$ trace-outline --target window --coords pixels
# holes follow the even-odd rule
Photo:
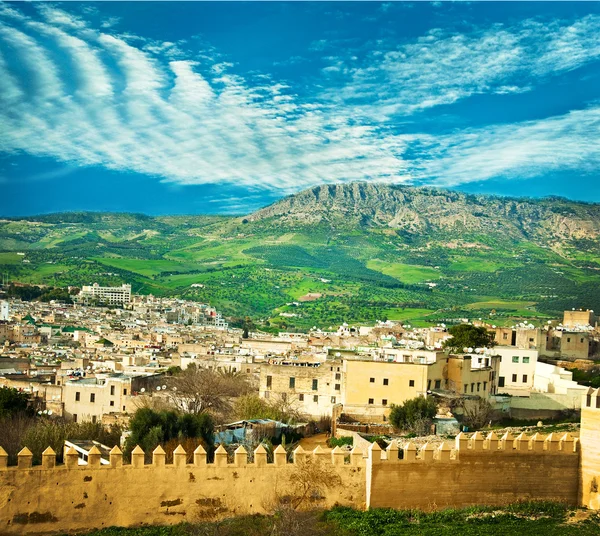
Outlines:
[[[515,383],[517,382],[517,374],[513,374],[512,377],[512,382]]]
[[[508,335],[507,333],[503,333],[503,338],[505,341],[508,337],[506,336]]]
[[[339,372],[340,371],[340,367],[337,367],[337,371]]]
[[[271,375],[267,375],[266,380],[266,386],[269,390],[272,386],[272,377]]]
[[[484,381],[483,384],[483,391],[486,391],[487,389],[487,381]]]
[[[295,377],[290,377],[289,380],[289,387],[290,389],[294,389],[295,387]]]
[[[519,363],[519,357],[517,356],[513,356],[512,358],[512,362],[515,363]]]
[[[250,373],[250,368],[247,368],[246,371],[246,373]]]
[[[580,340],[580,343],[583,343],[584,341],[584,340],[582,337]]]
[[[331,403],[334,404],[336,403],[336,398],[337,397],[333,396],[331,398]]]
[[[333,367],[330,367],[330,370],[333,371]]]
[[[415,385],[415,384],[414,380],[409,380],[409,387],[414,387]]]
[[[476,384],[472,383],[471,384],[471,393],[475,392],[474,391],[474,385]]]
[[[529,342],[534,342],[534,338],[529,338]]]
[[[110,395],[113,396],[114,396],[115,392],[115,387],[113,384],[110,388]]]
[[[338,380],[340,380],[341,376],[339,373],[336,373],[335,375],[335,379]]]
[[[90,395],[90,403],[95,403],[95,394],[93,393],[91,394]]]
[[[335,390],[338,391],[340,390],[340,384],[335,384]]]
[[[465,385],[464,388],[465,395],[467,393],[468,389],[468,385]]]
[[[523,375],[523,383],[527,383],[527,379],[528,377],[527,375]]]
[[[123,406],[123,410],[121,411],[125,412],[126,410],[126,406]]]
[[[126,397],[127,393],[127,389],[124,389],[123,391],[123,395],[125,395]]]
[[[313,379],[312,382],[312,390],[318,390],[318,381],[317,379]]]
[[[110,406],[114,406],[114,401],[111,400],[110,402]]]
[[[440,389],[441,387],[441,380],[437,379],[439,380],[435,380],[435,389]]]
[[[318,403],[318,399],[319,399],[318,395],[314,395],[313,397],[313,401],[314,403]]]
[[[76,392],[75,395],[75,401],[80,401],[80,392]]]
[[[498,383],[498,387],[504,387],[505,383],[505,377],[499,377]]]
[[[77,414],[73,414],[73,422],[77,422]]]
[[[385,378],[383,380],[383,385],[385,386],[389,385],[389,379]]]
[[[431,380],[428,380],[427,386],[427,390],[430,390],[431,388]]]
[[[371,377],[370,379],[370,383],[375,383],[375,378]]]
[[[374,400],[373,398],[369,398],[368,400],[368,404],[370,405],[374,404]]]
[[[388,399],[382,399],[382,404],[383,406],[387,406],[388,401],[386,400]]]
[[[299,401],[304,401],[304,394],[299,394]]]
[[[571,341],[571,339],[569,338],[567,338],[567,342],[570,343]]]
[[[523,357],[522,361],[524,364],[528,364],[530,362],[530,358],[528,357]]]
[[[480,382],[477,382],[477,392],[480,392],[480,388],[481,384]]]

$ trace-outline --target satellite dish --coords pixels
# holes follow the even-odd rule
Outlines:
[[[53,413],[53,411],[52,410],[48,410],[47,413],[48,415],[52,415]]]
[[[159,386],[157,386],[156,390],[159,391],[161,390],[161,387]]]
[[[173,387],[172,390],[175,391],[177,390],[177,387]]]
[[[146,392],[145,391],[145,388],[141,388],[140,391],[142,393]]]
[[[165,385],[163,385],[162,388],[164,390],[166,390],[167,386]]]
[[[42,415],[42,411],[40,410],[36,413],[38,413],[38,415]]]
[[[469,347],[468,350],[469,353],[472,353],[473,352],[473,348]]]

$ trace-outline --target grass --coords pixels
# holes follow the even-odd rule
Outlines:
[[[433,281],[440,278],[442,275],[439,270],[430,267],[406,264],[388,262],[377,259],[374,259],[367,262],[367,268],[380,272],[395,278],[405,283],[411,284],[420,283],[426,281]]]
[[[271,516],[263,515],[241,516],[217,522],[188,523],[171,526],[130,528],[109,528],[87,532],[86,536],[202,536],[206,535],[233,536],[261,536],[266,533],[275,536],[294,536],[318,534],[322,536],[382,536],[405,535],[453,536],[459,534],[466,536],[478,536],[482,534],[497,536],[519,536],[528,534],[592,536],[600,532],[600,517],[598,513],[572,509],[560,503],[546,502],[522,502],[500,507],[477,506],[461,509],[452,509],[430,512],[415,510],[374,509],[362,511],[340,506],[324,512],[297,512],[284,508]]]
[[[199,268],[199,264],[189,263],[183,263],[169,260],[165,260],[118,258],[111,258],[97,257],[93,259],[107,266],[136,273],[148,277],[153,277],[164,272],[172,272],[177,271],[182,272],[196,270]]]

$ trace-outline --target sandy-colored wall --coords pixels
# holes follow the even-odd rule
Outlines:
[[[446,451],[443,455],[440,451],[419,452],[419,458],[394,461],[384,460],[367,465],[368,507],[384,507],[402,509],[415,508],[429,510],[466,507],[472,505],[500,505],[526,499],[559,501],[573,505],[577,505],[579,476],[579,454],[571,448],[570,452],[541,450],[537,452],[529,445],[532,450],[515,450],[512,444],[506,449],[483,450],[483,441],[479,450]]]
[[[591,389],[589,394],[583,397],[580,437],[582,452],[581,459],[581,478],[580,501],[582,505],[595,510],[600,509],[600,395],[600,389],[593,391]]]
[[[162,525],[205,520],[271,511],[276,505],[278,498],[293,495],[295,464],[286,464],[259,466],[253,464],[218,466],[214,464],[176,466],[171,464],[160,466],[153,465],[91,468],[86,466],[70,468],[61,465],[51,469],[36,467],[29,469],[10,468],[0,471],[0,534],[34,534],[57,533],[111,526]],[[353,465],[333,465],[331,454],[321,455],[322,463],[339,476],[339,485],[322,491],[324,496],[311,499],[311,506],[328,508],[337,503],[361,509],[365,504],[365,468],[362,458]]]

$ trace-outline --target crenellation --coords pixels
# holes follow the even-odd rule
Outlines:
[[[442,462],[446,462],[450,461],[451,457],[452,449],[448,443],[444,441],[439,447],[436,452],[436,458]]]
[[[42,469],[53,469],[56,465],[56,453],[51,447],[47,447],[42,453]]]
[[[492,430],[486,437],[484,444],[484,449],[489,452],[494,452],[498,451],[499,445],[499,440],[497,435]]]
[[[559,442],[559,438],[557,434],[555,433],[550,433],[545,439],[545,450],[548,452],[559,452],[560,445]]]
[[[268,461],[267,456],[267,452],[265,448],[262,444],[259,444],[254,451],[254,465],[258,467],[262,467],[266,466]],[[276,456],[274,452],[274,460],[276,460]]]
[[[575,445],[573,436],[567,432],[562,437],[559,442],[559,450],[566,453],[571,453],[575,451]]]
[[[162,447],[159,444],[153,451],[152,465],[156,467],[160,467],[165,466],[166,462],[166,453]]]
[[[90,450],[88,454],[88,467],[93,468],[101,468],[101,452],[95,444]]]
[[[4,470],[7,469],[8,465],[8,454],[1,446],[0,449],[0,470]]]
[[[119,447],[115,445],[111,450],[109,454],[109,462],[111,468],[119,468],[123,466],[123,456],[122,452]]]
[[[344,465],[345,463],[345,455],[343,450],[338,446],[336,446],[331,452],[331,458],[332,464],[337,466],[340,465]]]
[[[275,449],[273,453],[273,461],[276,466],[283,466],[287,464],[287,453],[285,449],[282,445],[278,445]],[[265,458],[265,465],[266,463],[266,456]]]
[[[33,455],[31,451],[25,446],[17,455],[17,461],[18,459],[17,465],[18,469],[29,469],[32,467]]]
[[[466,451],[469,447],[469,439],[467,435],[463,432],[460,432],[455,438],[455,447],[457,451],[461,452]]]
[[[504,451],[505,452],[512,452],[514,448],[514,442],[515,438],[514,437],[511,433],[507,431],[502,437],[500,440],[500,450]]]
[[[64,455],[66,469],[79,469],[79,457],[77,452],[74,447],[70,446],[66,451]]]
[[[186,465],[187,461],[187,453],[181,445],[178,445],[176,449],[174,450],[173,455],[173,465],[176,467],[182,467]]]
[[[543,452],[545,445],[545,436],[537,432],[530,438],[528,448],[533,452]]]
[[[417,449],[414,443],[413,443],[409,441],[404,447],[404,461],[406,461],[411,462],[416,461]]]
[[[434,458],[434,447],[430,443],[427,443],[420,449],[419,453],[420,459],[426,462],[432,461]]]
[[[248,461],[248,454],[245,448],[241,445],[234,451],[234,465],[237,467],[242,467],[247,465]]]
[[[294,464],[299,463],[301,463],[307,459],[308,455],[304,449],[299,445],[293,452],[293,456]]]
[[[364,457],[364,455],[363,450],[357,447],[355,447],[351,450],[350,455],[350,462],[352,466],[357,466],[362,464]]]
[[[521,452],[525,451],[529,451],[529,437],[523,432],[517,436],[514,441],[515,449]]]
[[[484,445],[484,438],[480,431],[476,431],[472,436],[469,441],[470,444],[470,448],[475,452],[479,452],[483,451]]]
[[[224,445],[219,445],[215,451],[214,456],[214,466],[220,467],[227,466],[228,461],[228,457],[227,452],[223,446]]]
[[[207,453],[202,445],[198,445],[193,453],[193,462],[195,466],[205,466],[207,463]]]
[[[399,463],[400,461],[398,453],[399,453],[399,448],[396,440],[392,440],[386,449],[387,456],[387,460],[390,462],[395,463]]]
[[[382,450],[380,446],[379,446],[377,442],[373,442],[368,449],[368,460],[371,465],[380,464],[382,460],[381,456]]]
[[[131,466],[135,468],[140,468],[144,466],[145,460],[145,454],[142,448],[138,445],[131,451]]]

